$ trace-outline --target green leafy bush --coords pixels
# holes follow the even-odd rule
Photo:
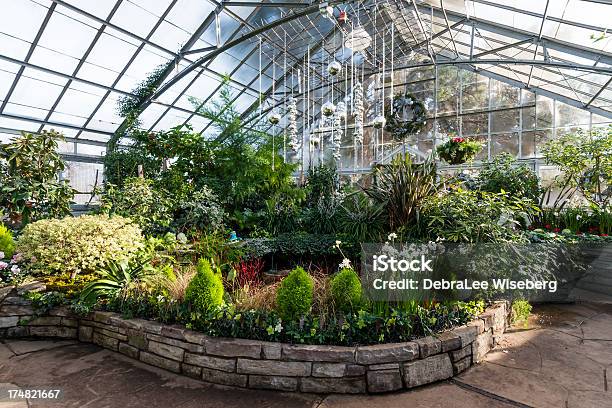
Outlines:
[[[27,263],[26,268],[35,275],[43,275],[69,273],[73,279],[78,273],[91,273],[96,271],[112,260],[118,261],[129,260],[144,248],[144,242],[140,228],[129,219],[118,216],[110,217],[106,215],[84,215],[76,218],[70,217],[59,219],[41,220],[30,224],[25,227],[17,243],[17,251],[22,253],[24,259]]]
[[[15,250],[15,243],[11,231],[7,228],[4,225],[0,224],[0,252],[4,253],[4,257],[5,258],[11,258]],[[3,259],[1,255],[0,260]]]
[[[526,165],[522,164],[517,164],[517,160],[511,155],[507,153],[502,153],[494,158],[493,160],[484,162],[477,179],[478,188],[483,191],[498,193],[504,191],[516,197],[524,197],[537,200],[541,193],[538,176],[533,170]]]
[[[432,240],[441,238],[451,242],[505,242],[526,240],[521,227],[529,222],[538,211],[532,200],[525,198],[512,197],[507,193],[494,193],[459,189],[446,192],[438,196],[431,197],[423,203],[421,221],[427,237]]]
[[[222,230],[224,226],[224,220],[227,216],[220,205],[218,197],[214,194],[212,190],[203,185],[200,189],[191,193],[188,198],[179,202],[175,211],[175,219],[174,224],[179,231],[190,232],[213,232]]]
[[[200,259],[197,268],[197,273],[191,281],[188,286],[185,293],[185,301],[192,306],[193,310],[198,313],[205,313],[215,309],[223,304],[224,290],[221,275],[213,272],[210,262],[205,259]]]
[[[348,313],[355,309],[360,303],[362,299],[362,287],[359,278],[354,270],[350,268],[343,268],[331,279],[331,291],[335,306],[339,310],[345,313]]]
[[[528,324],[528,319],[531,313],[532,307],[530,303],[526,300],[520,299],[518,300],[514,300],[512,304],[512,311],[511,318],[513,323],[524,322],[526,328]]]
[[[173,205],[172,201],[167,198],[165,192],[157,190],[153,185],[151,180],[138,177],[125,179],[123,186],[119,187],[107,183],[105,187],[105,191],[101,198],[102,203],[101,207],[103,211],[111,214],[115,214],[130,218],[140,226],[146,234],[159,233],[167,231],[173,219],[172,210]]]
[[[283,279],[277,292],[277,305],[279,313],[285,320],[295,320],[308,313],[312,307],[313,299],[313,293],[314,285],[312,279],[303,268],[297,267],[289,273],[289,275]]]

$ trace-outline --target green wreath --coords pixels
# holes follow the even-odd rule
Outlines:
[[[386,122],[385,129],[390,132],[395,139],[403,139],[412,134],[420,132],[424,127],[426,123],[426,116],[427,112],[424,104],[420,101],[411,93],[407,93],[402,95],[396,95],[393,99],[392,103],[385,106],[385,120]],[[413,112],[413,117],[409,120],[404,120],[401,113],[407,108]]]

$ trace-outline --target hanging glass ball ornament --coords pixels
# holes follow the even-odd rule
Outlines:
[[[331,116],[335,113],[336,109],[336,107],[332,102],[328,101],[329,102],[324,103],[321,109],[322,114],[327,117]]]
[[[319,146],[320,142],[320,137],[315,135],[311,135],[310,142],[311,145],[316,148]]]
[[[341,71],[342,67],[340,63],[337,61],[333,61],[328,65],[327,70],[328,73],[333,76],[337,75]]]
[[[377,116],[377,117],[373,119],[372,124],[374,128],[379,129],[383,128],[386,122],[386,120],[384,116]]]
[[[276,125],[280,122],[281,118],[281,115],[275,111],[268,116],[268,120],[270,124],[275,125]]]

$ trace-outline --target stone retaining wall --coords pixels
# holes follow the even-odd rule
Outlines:
[[[96,344],[151,365],[212,383],[257,389],[267,389],[316,393],[379,393],[411,388],[449,378],[465,370],[473,364],[479,362],[496,343],[496,337],[504,332],[507,324],[508,308],[505,302],[496,303],[470,324],[443,333],[409,342],[355,347],[295,345],[240,339],[215,338],[177,326],[166,325],[141,319],[122,319],[117,313],[95,312],[86,318],[77,318],[64,307],[51,310],[47,315],[33,318],[34,312],[29,302],[20,297],[17,291],[0,287],[0,337],[47,337],[73,339]]]

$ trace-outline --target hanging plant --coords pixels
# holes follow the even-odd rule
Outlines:
[[[377,129],[379,129],[383,128],[386,122],[386,120],[384,116],[377,116],[372,122],[372,126]]]
[[[268,117],[269,124],[276,125],[280,122],[281,119],[281,115],[280,114],[276,112],[272,112]]]
[[[336,109],[335,105],[332,102],[328,101],[322,105],[321,111],[324,116],[329,117],[333,115],[335,113]]]
[[[327,70],[328,73],[333,76],[337,75],[341,70],[342,68],[341,64],[337,61],[333,61],[328,65]]]
[[[353,135],[354,137],[355,143],[359,145],[363,144],[363,117],[364,113],[363,92],[363,87],[361,83],[357,82],[353,90],[354,116],[355,114],[354,129]]]
[[[420,132],[426,124],[426,108],[422,101],[417,100],[413,94],[407,93],[402,95],[396,95],[391,104],[385,106],[385,114],[386,124],[385,129],[390,132],[395,139],[403,139],[412,134]]]
[[[297,103],[295,98],[291,97],[288,103],[288,123],[287,132],[289,137],[291,149],[295,152],[299,149],[298,133],[297,120]]]
[[[482,143],[460,137],[454,137],[445,143],[437,147],[436,150],[440,158],[447,162],[448,164],[455,165],[462,164],[473,160],[483,147]]]

